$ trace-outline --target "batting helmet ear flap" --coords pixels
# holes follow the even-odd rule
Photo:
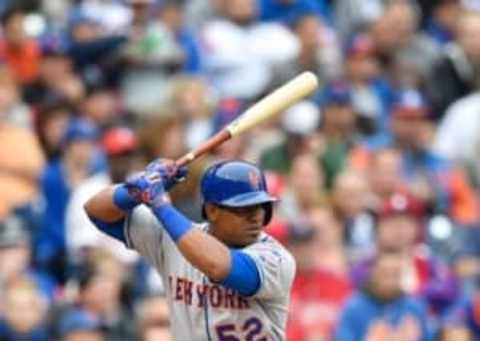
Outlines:
[[[268,202],[263,204],[262,203],[262,207],[265,211],[265,215],[264,219],[263,226],[265,226],[269,224],[272,218],[273,214],[273,204],[272,202]]]
[[[201,215],[203,219],[207,220],[206,208],[205,207],[206,203],[204,203],[206,202],[202,203],[201,211]]]

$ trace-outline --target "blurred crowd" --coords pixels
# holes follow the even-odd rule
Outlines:
[[[320,77],[319,91],[269,122],[220,146],[214,153],[190,165],[190,176],[171,192],[175,205],[194,221],[201,221],[198,181],[206,165],[221,159],[239,158],[256,162],[266,170],[270,191],[281,199],[266,230],[292,251],[297,263],[287,330],[288,340],[403,340],[480,340],[480,0],[151,0],[1,0],[0,13],[0,340],[79,340],[171,340],[163,282],[146,262],[119,242],[98,232],[82,211],[85,201],[109,183],[117,183],[158,157],[176,159],[220,129],[258,99],[306,69]]]

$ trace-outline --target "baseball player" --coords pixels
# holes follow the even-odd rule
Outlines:
[[[186,174],[184,168],[177,169],[173,161],[159,160],[152,163],[141,173],[128,179],[125,183],[107,188],[90,199],[85,206],[87,214],[100,230],[120,240],[143,255],[160,273],[165,284],[169,307],[172,318],[172,333],[175,340],[235,341],[240,340],[284,340],[290,289],[295,273],[295,263],[290,253],[271,237],[265,234],[261,228],[271,220],[273,203],[276,199],[268,194],[264,174],[253,164],[242,161],[222,161],[208,168],[201,180],[201,190],[204,201],[202,212],[207,223],[200,225],[192,222],[172,206],[166,193]]]

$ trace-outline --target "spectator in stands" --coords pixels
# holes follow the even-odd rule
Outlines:
[[[1,22],[3,33],[2,39],[0,39],[0,59],[8,64],[12,69],[18,82],[24,86],[34,81],[38,74],[39,64],[41,56],[41,50],[36,40],[29,38],[25,30],[25,14],[22,8],[11,5],[2,15]]]
[[[38,187],[37,182],[44,163],[44,158],[37,137],[29,127],[23,127],[13,122],[17,120],[11,116],[8,108],[15,100],[19,95],[19,90],[11,72],[8,66],[2,65],[0,68],[0,110],[0,134],[3,144],[0,150],[0,219],[8,215],[14,208],[27,205],[33,201],[38,193]]]
[[[345,63],[345,76],[352,87],[352,103],[354,108],[358,115],[357,119],[360,132],[366,136],[383,133],[388,125],[388,114],[390,109],[392,98],[392,90],[390,85],[381,73],[378,63],[378,59],[375,53],[375,47],[373,41],[369,35],[365,33],[359,33],[348,39],[344,47]]]
[[[320,104],[322,115],[319,130],[325,140],[325,148],[322,154],[321,159],[326,178],[326,186],[330,189],[334,182],[336,176],[348,163],[348,156],[349,152],[354,146],[358,142],[359,136],[356,123],[358,119],[353,107],[351,86],[347,82],[341,81],[335,81],[328,84],[321,95],[320,100]]]
[[[217,99],[206,82],[198,78],[185,78],[179,80],[176,85],[172,97],[172,106],[185,125],[185,131],[186,145],[189,149],[193,148],[213,134],[214,125],[212,118],[214,109],[217,104]]]
[[[323,174],[317,159],[313,156],[305,153],[297,155],[292,161],[292,166],[288,178],[288,186],[282,195],[284,199],[278,206],[278,213],[287,221],[300,224],[305,222],[307,213],[310,209],[321,204],[325,200],[324,187],[324,181]]]
[[[98,130],[90,121],[79,119],[71,119],[62,140],[62,154],[60,158],[50,162],[42,176],[41,183],[42,191],[46,204],[43,225],[36,239],[36,259],[39,265],[43,266],[53,273],[58,280],[62,282],[65,280],[66,271],[65,244],[65,216],[67,204],[73,190],[83,181],[98,170],[95,163],[98,159],[98,152],[96,145],[98,137]]]
[[[335,16],[335,20],[334,21],[338,31],[343,38],[348,37],[355,33],[364,29],[370,25],[382,15],[385,6],[385,2],[381,0],[371,0],[367,3],[361,0],[345,0],[341,1],[337,1],[333,3],[333,8]]]
[[[373,233],[373,223],[369,213],[371,198],[371,191],[368,183],[363,174],[352,169],[347,169],[336,177],[331,193],[331,202],[333,211],[341,226],[342,234],[350,257],[355,258],[360,256],[364,251],[370,247],[371,238]]]
[[[167,2],[162,5],[159,16],[161,21],[166,25],[173,34],[177,42],[181,47],[184,53],[183,72],[187,74],[198,74],[202,69],[202,63],[198,38],[190,28],[186,21],[185,22],[183,11],[186,4],[178,2]]]
[[[119,112],[120,107],[118,104],[117,98],[111,88],[108,87],[104,84],[93,84],[87,89],[85,99],[80,103],[79,108],[83,116],[89,120],[102,130],[112,125],[117,122],[121,121],[121,112]]]
[[[125,62],[125,68],[120,83],[121,91],[127,109],[139,115],[144,115],[152,113],[165,104],[168,99],[168,95],[171,90],[171,78],[181,72],[185,59],[184,51],[166,25],[152,15],[154,0],[129,0],[128,4],[133,14],[128,43],[123,48],[122,57]]]
[[[381,205],[389,199],[393,194],[403,192],[406,190],[406,186],[402,178],[402,161],[400,151],[394,148],[384,148],[386,149],[381,149],[372,154],[371,160],[369,160],[366,172],[369,184],[372,191],[372,197],[371,208],[375,210],[379,209]]]
[[[41,45],[42,51],[42,57],[39,64],[39,72],[34,81],[25,88],[24,95],[26,101],[38,109],[47,103],[56,100],[61,100],[65,101],[70,105],[76,105],[84,98],[85,87],[80,78],[75,73],[73,62],[68,55],[67,50],[66,42],[59,37],[52,34],[51,36],[45,38]]]
[[[433,4],[430,15],[426,21],[426,32],[438,43],[442,45],[446,45],[454,40],[457,33],[458,21],[462,12],[462,8],[461,1],[455,0],[440,0]]]
[[[58,99],[52,99],[42,105],[38,112],[37,127],[37,132],[44,154],[49,162],[60,157],[63,145],[62,144],[64,136],[72,115],[72,108],[66,101]]]
[[[272,79],[271,67],[275,64],[284,63],[296,57],[299,51],[299,44],[295,36],[285,27],[276,22],[266,23],[257,22],[258,13],[254,0],[220,0],[220,8],[222,17],[207,22],[202,31],[202,50],[205,69],[205,75],[222,97],[232,97],[250,101],[254,100],[267,91]]]
[[[455,42],[451,45],[447,46],[445,56],[437,62],[432,70],[427,84],[428,96],[432,102],[435,117],[439,119],[443,117],[447,108],[456,100],[471,93],[480,86],[480,42],[474,38],[480,34],[480,13],[472,11],[465,11],[460,17],[458,25],[458,34]]]
[[[75,277],[78,282],[79,290],[77,299],[71,304],[61,307],[55,307],[58,309],[54,313],[54,334],[62,334],[62,316],[80,311],[85,314],[89,314],[101,324],[105,333],[105,341],[112,341],[133,340],[136,332],[136,325],[133,318],[130,313],[122,296],[126,278],[128,274],[126,266],[108,252],[98,250],[97,252],[91,254],[91,258],[86,261],[83,266],[79,268]]]
[[[351,290],[347,276],[335,272],[329,269],[319,267],[316,263],[316,233],[321,232],[306,225],[297,225],[288,227],[287,246],[296,260],[297,268],[297,273],[292,286],[289,313],[289,320],[287,330],[287,339],[292,340],[329,339],[333,336],[333,332],[342,307],[345,300],[349,295]],[[315,283],[322,283],[321,287]]]
[[[0,285],[4,285],[19,278],[29,278],[37,287],[42,294],[49,302],[53,302],[57,293],[57,288],[52,278],[47,274],[34,267],[32,260],[31,238],[28,229],[23,220],[16,216],[11,215],[0,222]]]
[[[320,268],[343,276],[349,273],[350,269],[350,261],[347,257],[347,250],[344,241],[344,232],[340,223],[336,217],[330,205],[324,204],[310,208],[307,214],[307,218],[306,222],[315,230],[315,263]]]
[[[392,250],[403,254],[403,262],[404,270],[401,282],[403,292],[413,295],[418,295],[424,298],[428,304],[430,313],[432,317],[442,316],[445,312],[456,300],[459,290],[458,283],[445,263],[434,257],[425,250],[425,245],[421,243],[424,233],[425,221],[421,204],[412,197],[406,194],[395,194],[385,202],[378,212],[378,220],[376,228],[376,246],[372,245],[371,250],[375,249],[380,253]],[[368,275],[368,269],[374,266],[374,256],[368,256],[353,267],[353,276],[357,286],[362,287]]]
[[[317,154],[319,152],[315,146],[319,140],[315,133],[321,118],[320,111],[313,102],[306,101],[297,104],[293,106],[284,113],[281,121],[283,136],[280,142],[264,150],[260,157],[260,164],[266,169],[285,175],[291,171],[293,159],[300,154],[308,153]]]
[[[3,313],[0,319],[0,339],[6,340],[49,341],[46,323],[46,312],[48,308],[48,304],[46,299],[33,281],[27,277],[19,277],[5,284],[2,290],[3,308]]]
[[[140,333],[139,340],[144,341],[155,341],[159,340],[166,341],[171,341],[169,315],[167,302],[165,297],[160,295],[155,295],[146,298],[140,302],[137,311],[138,316]]]
[[[98,233],[98,229],[94,227],[82,208],[88,199],[107,185],[111,183],[119,183],[125,180],[126,176],[136,171],[140,171],[143,167],[143,161],[138,149],[138,142],[134,132],[130,129],[126,127],[114,127],[107,130],[104,134],[101,140],[101,146],[107,157],[108,167],[108,171],[99,173],[91,176],[84,180],[72,193],[66,209],[65,217],[66,229],[66,240],[69,254],[73,262],[79,264],[88,252],[96,248],[106,248],[123,260],[131,262],[138,258],[132,253],[128,251],[117,241],[107,237],[103,234]]]
[[[439,46],[427,35],[417,31],[420,19],[419,11],[414,2],[400,1],[392,1],[387,2],[381,15],[369,28],[383,70],[387,75],[391,75],[392,69],[397,60],[401,60],[410,64],[414,69],[418,73],[424,78],[428,75],[434,63],[439,57],[440,53]],[[395,26],[395,30],[390,29]]]
[[[348,300],[337,327],[335,339],[339,341],[358,340],[387,340],[391,339],[412,340],[429,340],[430,336],[428,329],[427,312],[426,308],[420,300],[404,293],[402,286],[404,254],[390,251],[380,253],[375,257],[373,266],[365,286]]]
[[[284,63],[277,64],[273,65],[273,86],[279,86],[304,71],[310,71],[315,73],[319,77],[320,87],[331,80],[340,77],[343,69],[339,42],[334,30],[330,27],[319,17],[312,12],[301,12],[293,18],[290,24],[300,44],[300,50],[297,58],[288,60]]]

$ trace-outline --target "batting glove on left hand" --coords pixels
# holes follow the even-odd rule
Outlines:
[[[173,160],[165,159],[160,159],[153,161],[146,166],[145,172],[149,173],[153,173],[160,177],[163,182],[165,191],[170,191],[175,185],[184,180],[188,173],[188,169],[184,166],[182,167],[178,167]]]

